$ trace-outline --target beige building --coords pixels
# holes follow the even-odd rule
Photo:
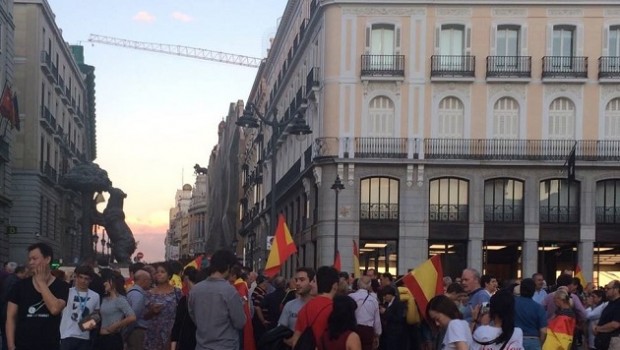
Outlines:
[[[165,256],[166,260],[176,260],[188,257],[190,249],[189,245],[190,221],[189,211],[193,189],[191,185],[185,184],[182,188],[176,191],[175,202],[175,207],[171,208],[169,212],[169,228],[165,240],[165,248],[166,246]]]
[[[193,257],[196,254],[204,252],[204,246],[207,236],[207,201],[208,187],[207,174],[196,174],[196,180],[192,192],[188,209],[189,221],[189,233],[188,238],[189,256]]]
[[[456,276],[467,265],[504,278],[526,276],[541,270],[551,282],[559,270],[581,267],[587,278],[606,280],[620,272],[620,28],[620,2],[609,0],[516,1],[485,0],[472,3],[448,0],[374,1],[307,0],[288,2],[268,56],[260,69],[248,101],[256,104],[259,110],[286,120],[302,114],[314,132],[302,142],[281,130],[275,147],[277,191],[272,191],[268,164],[273,150],[268,142],[272,128],[245,131],[251,137],[260,135],[251,147],[266,158],[248,158],[249,172],[264,175],[265,183],[249,179],[251,185],[243,223],[247,249],[264,258],[271,195],[275,192],[277,211],[285,213],[299,251],[299,258],[289,260],[285,272],[290,275],[295,266],[333,264],[335,210],[338,214],[339,246],[344,271],[352,269],[352,241],[359,242],[361,267],[402,274],[434,254],[441,253],[445,275]],[[576,151],[576,180],[568,182],[565,164],[574,146]],[[330,188],[338,174],[345,184],[338,208],[334,208],[335,194]]]
[[[47,0],[16,0],[14,8],[15,34],[15,86],[20,95],[19,105],[21,129],[16,135],[11,154],[13,171],[12,182],[13,205],[11,211],[11,224],[17,228],[16,233],[10,236],[10,256],[13,261],[25,262],[26,248],[29,244],[40,241],[50,244],[54,250],[56,258],[67,263],[75,263],[80,257],[80,251],[85,251],[91,243],[90,228],[80,228],[81,208],[81,198],[79,194],[69,191],[60,184],[60,179],[75,165],[91,161],[96,157],[94,94],[94,68],[76,60],[72,49],[65,41],[54,19],[55,16]],[[80,50],[76,47],[75,54],[79,56]]]

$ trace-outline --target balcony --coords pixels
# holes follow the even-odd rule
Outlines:
[[[475,77],[475,56],[465,55],[458,56],[456,55],[433,55],[431,58],[431,80],[436,81],[452,81],[456,80],[463,81],[472,81]]]
[[[307,75],[306,80],[306,97],[309,99],[316,99],[315,93],[318,92],[320,86],[320,82],[319,78],[320,68],[316,67],[312,67]]]
[[[620,80],[620,57],[603,56],[599,58],[599,79],[603,82],[606,80],[616,83]]]
[[[596,224],[620,224],[620,206],[596,206],[595,211],[596,209]]]
[[[580,161],[620,161],[620,140],[521,140],[499,139],[454,139],[432,138],[421,139],[411,138],[367,138],[363,137],[353,138],[324,137],[315,139],[312,148],[312,161],[319,161],[330,158],[367,159],[402,159],[453,160],[496,161],[566,161],[576,142],[576,159]]]
[[[62,77],[58,77],[57,83],[55,84],[55,88],[56,92],[61,93],[63,93],[65,86],[64,80]]]
[[[46,106],[41,106],[40,117],[40,122],[41,126],[51,134],[55,131],[55,128],[52,128],[51,115],[50,111],[49,110]]]
[[[407,158],[407,138],[382,138],[360,137],[355,139],[355,144],[354,153],[356,157],[361,158]]]
[[[66,87],[64,92],[65,93],[61,95],[61,98],[64,104],[67,105],[70,103],[71,93],[69,87]]]
[[[503,81],[515,79],[525,80],[531,78],[531,56],[487,56],[487,71],[486,76],[487,80],[491,80]]]
[[[575,144],[575,140],[518,140],[496,139],[436,139],[430,138],[423,141],[424,158],[429,159],[456,159],[479,160],[515,160],[538,161],[565,161]],[[620,140],[582,140],[577,142],[576,153],[576,159],[586,161],[620,161]]]
[[[54,134],[54,138],[56,141],[61,142],[63,141],[64,133],[64,132],[63,128],[59,125],[57,125],[56,133]]]
[[[68,111],[71,113],[75,113],[76,104],[75,103],[75,99],[73,98],[71,98],[71,102],[69,103],[68,101],[67,105]]]
[[[52,79],[52,67],[50,55],[49,53],[45,51],[41,51],[40,60],[40,65],[42,70],[48,78]]]
[[[78,108],[76,112],[76,113],[73,114],[73,118],[76,124],[80,127],[81,127],[84,125],[82,119],[82,114],[80,110]]]
[[[9,162],[10,160],[10,146],[8,142],[3,138],[0,138],[0,161]]]
[[[556,79],[561,82],[564,82],[568,79],[576,80],[584,82],[587,78],[588,62],[588,57],[568,56],[545,56],[543,59],[543,67],[542,76],[543,80],[554,80]]]
[[[45,162],[41,161],[40,166],[41,175],[47,180],[53,184],[56,184],[58,178],[56,169],[53,168],[49,163],[50,162]]]
[[[395,79],[402,80],[404,77],[405,55],[361,55],[361,75],[362,79],[372,80],[375,79],[382,80],[386,78],[390,80]]]
[[[58,69],[56,65],[52,63],[52,80],[55,84],[57,81],[59,76],[58,75]]]

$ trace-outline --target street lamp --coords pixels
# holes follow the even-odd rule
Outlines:
[[[335,265],[338,254],[338,208],[339,192],[345,189],[345,188],[338,174],[336,179],[331,188],[335,193],[335,216],[334,239],[334,263]]]
[[[248,103],[245,108],[242,116],[237,119],[236,125],[246,128],[259,128],[260,126],[258,118],[262,124],[269,126],[272,132],[270,140],[271,156],[271,167],[270,178],[271,185],[270,212],[270,234],[275,233],[276,223],[276,178],[275,174],[276,170],[276,146],[277,140],[281,133],[286,131],[289,134],[295,135],[298,140],[306,135],[311,134],[312,131],[302,115],[298,113],[294,117],[278,121],[277,114],[277,110],[273,108],[273,112],[271,120],[268,119],[260,113],[257,107],[252,103]]]

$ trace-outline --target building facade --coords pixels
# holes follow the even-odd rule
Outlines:
[[[327,1],[288,1],[269,54],[258,73],[248,100],[267,115],[286,120],[302,114],[314,132],[303,141],[279,129],[276,144],[268,144],[272,128],[243,131],[256,141],[249,143],[247,151],[258,155],[247,159],[249,178],[241,232],[248,250],[265,258],[272,194],[278,211],[284,213],[300,253],[288,261],[284,273],[291,275],[297,265],[317,266],[334,263],[334,219],[338,213],[338,246],[344,270],[352,270],[352,242],[359,243],[361,267],[402,274],[434,254],[441,254],[445,275],[456,276],[467,266],[505,278],[524,277],[541,270],[552,282],[559,270],[574,270],[578,264],[588,280],[603,281],[620,272],[620,3],[608,0],[527,1],[485,1],[460,5],[453,1]],[[576,161],[576,179],[568,181],[566,164],[573,149]],[[338,175],[344,184],[337,209],[331,185]],[[276,154],[275,190],[262,178],[271,179],[269,157]]]
[[[12,175],[11,149],[13,148],[14,136],[17,131],[11,125],[10,121],[5,117],[0,117],[0,228],[0,232],[5,233],[0,235],[0,261],[7,261],[9,258],[9,247],[10,235],[13,233],[10,218],[10,211],[13,204],[13,194],[11,193]],[[14,52],[14,37],[13,0],[4,0],[0,2],[0,53],[0,80],[2,83],[3,89],[9,86],[13,88],[13,92],[18,93],[15,89]]]
[[[96,155],[95,141],[94,68],[84,64],[79,48],[71,48],[65,41],[54,19],[55,16],[47,0],[17,0],[14,7],[15,33],[15,84],[20,94],[20,110],[21,129],[16,135],[12,154],[13,179],[12,184],[13,204],[11,212],[11,225],[16,226],[16,234],[10,235],[10,259],[24,263],[27,245],[40,241],[50,244],[59,260],[66,263],[75,263],[80,259],[81,233],[80,220],[82,208],[80,195],[63,187],[60,183],[61,178],[75,165],[92,161]]]
[[[191,185],[185,184],[181,189],[177,190],[175,198],[175,207],[171,208],[169,213],[169,229],[166,236],[165,243],[166,248],[165,255],[166,260],[177,260],[181,258],[187,258],[189,255],[189,235],[190,231],[189,226],[190,220],[189,211],[193,189]]]
[[[190,257],[205,251],[204,247],[207,237],[207,195],[208,191],[207,180],[207,174],[196,174],[196,180],[193,188],[188,211],[189,219],[189,228],[188,243],[189,249],[188,253]]]

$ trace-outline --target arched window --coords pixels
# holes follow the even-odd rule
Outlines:
[[[370,101],[369,110],[368,137],[394,137],[394,123],[395,113],[394,104],[391,99],[385,96],[377,96]]]
[[[605,111],[605,139],[620,139],[620,98],[615,98],[607,104]]]
[[[361,180],[360,205],[360,220],[399,220],[399,181],[388,177],[372,177]]]
[[[461,100],[453,96],[447,97],[441,100],[438,111],[438,137],[443,138],[463,138],[464,118],[464,106]]]
[[[504,139],[517,139],[519,135],[519,104],[515,99],[508,97],[501,98],[495,103],[493,113],[493,124],[494,132],[493,134],[495,138]]]
[[[429,216],[429,221],[460,222],[468,222],[468,181],[457,178],[438,178],[430,181]]]
[[[575,105],[570,99],[561,97],[554,100],[551,104],[549,110],[549,139],[574,139],[575,135],[574,131],[576,115]]]
[[[523,222],[523,201],[524,185],[523,181],[506,178],[498,178],[485,181],[485,189],[484,194],[485,198],[484,217],[485,222]]]
[[[609,179],[611,180],[598,181],[596,187],[596,224],[620,224],[620,179]]]
[[[579,223],[580,208],[579,205],[579,183],[575,182],[570,182],[570,186],[566,179],[548,179],[540,182],[540,194],[539,209],[540,223]]]

